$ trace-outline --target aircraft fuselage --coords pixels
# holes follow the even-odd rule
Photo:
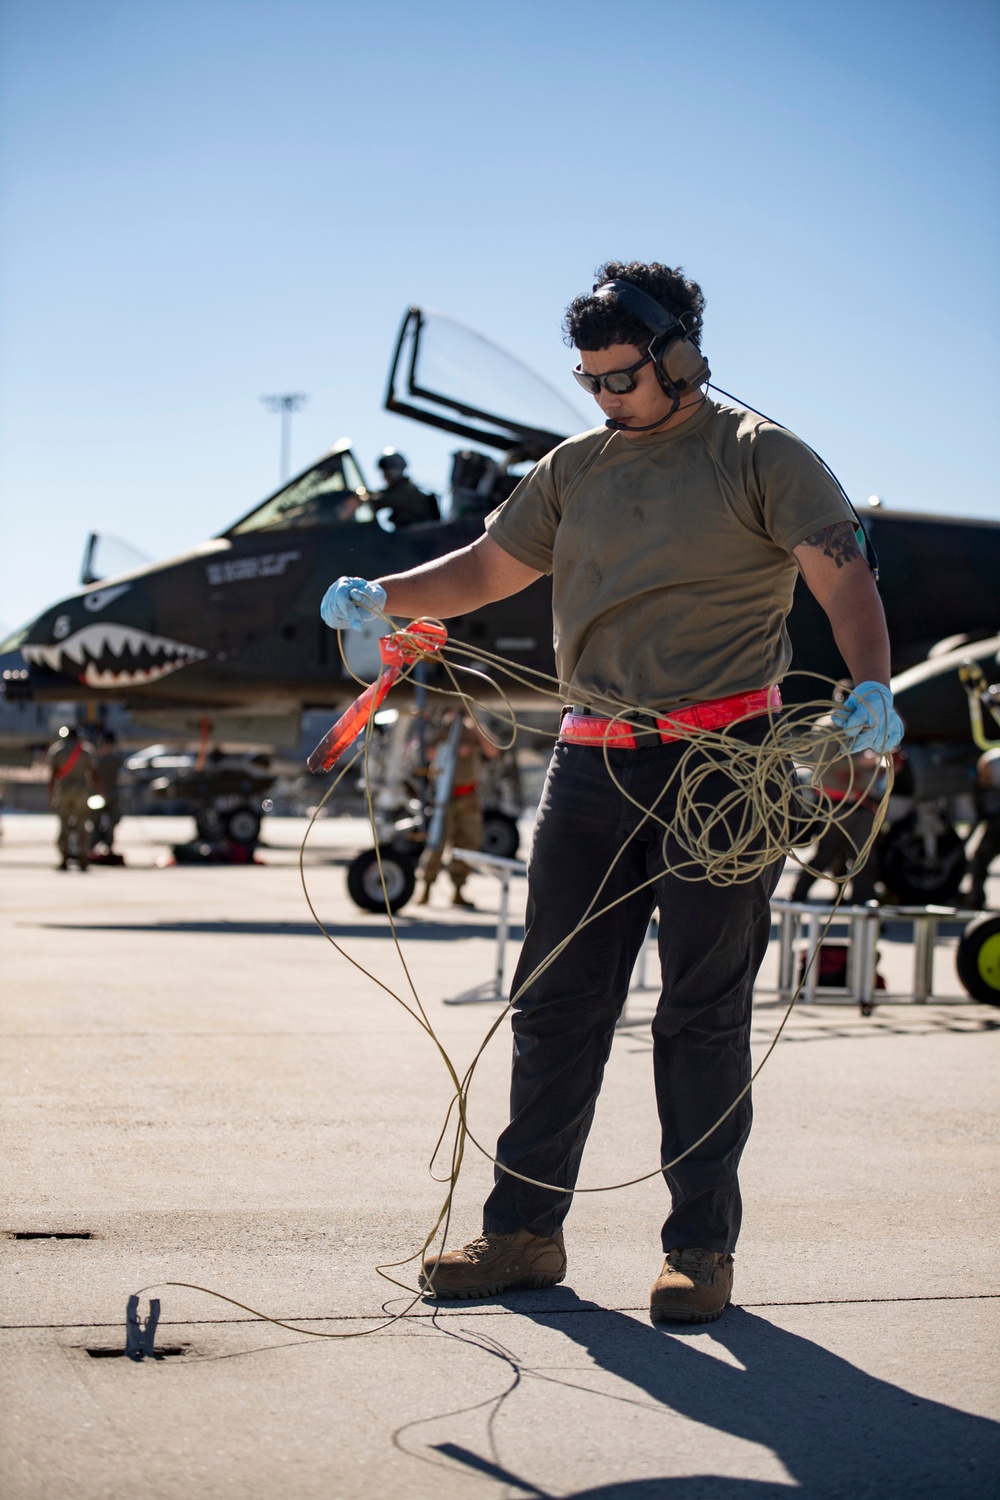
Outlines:
[[[342,573],[370,577],[400,571],[472,542],[482,531],[481,515],[387,532],[377,524],[352,521],[226,535],[173,559],[98,583],[50,607],[33,622],[19,648],[29,665],[28,678],[16,685],[21,698],[122,700],[131,708],[283,714],[309,707],[338,707],[357,693],[356,678],[342,660],[337,638],[319,619],[318,604],[328,583]],[[972,642],[994,634],[1000,622],[1000,524],[878,512],[867,518],[882,565],[881,589],[892,639],[894,673],[914,666],[940,638],[963,633]],[[553,673],[550,583],[544,578],[519,595],[448,622],[451,638],[542,673]],[[793,669],[838,678],[846,672],[821,609],[800,583],[789,622],[794,651]],[[923,688],[920,737],[963,735],[960,692],[944,694],[939,724],[927,707]],[[358,675],[373,675],[377,658],[344,636],[350,665]],[[541,706],[538,697],[504,683],[514,702]],[[789,697],[815,697],[815,686],[791,680]]]

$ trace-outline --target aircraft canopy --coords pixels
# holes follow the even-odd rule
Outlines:
[[[411,306],[403,320],[390,373],[385,408],[506,452],[513,457],[536,460],[564,439],[593,425],[555,388],[489,340],[443,314]]]
[[[343,502],[351,495],[368,495],[362,475],[347,440],[343,440],[316,464],[289,482],[224,533],[230,537],[255,532],[333,525],[350,518],[342,512]]]

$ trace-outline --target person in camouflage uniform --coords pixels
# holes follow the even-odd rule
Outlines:
[[[440,848],[427,850],[421,863],[423,889],[417,904],[428,904],[432,887],[442,867],[445,849],[451,851],[456,848],[479,850],[482,837],[482,815],[479,788],[483,753],[494,756],[496,749],[476,731],[470,717],[465,716],[457,756],[451,795],[446,809],[443,841]],[[447,869],[454,888],[453,905],[474,910],[473,904],[464,895],[464,883],[472,872],[469,865],[455,857],[452,851]]]
[[[121,806],[119,788],[119,778],[122,758],[117,749],[117,738],[113,730],[103,729],[97,744],[95,770],[100,795],[104,798],[104,807],[94,819],[94,842],[103,844],[109,853],[113,851],[113,845],[115,830],[121,816]]]
[[[87,825],[90,817],[86,799],[98,789],[95,751],[90,743],[83,740],[74,726],[63,726],[48,752],[50,805],[59,818],[58,848],[61,855],[60,870],[68,870],[70,859],[74,859],[82,872],[88,869],[89,830]]]
[[[387,449],[377,462],[384,478],[385,488],[374,496],[372,502],[375,508],[387,507],[390,511],[390,518],[395,529],[404,529],[409,526],[423,522],[438,520],[440,516],[437,500],[434,495],[419,489],[406,474],[407,462],[403,455],[392,449]]]

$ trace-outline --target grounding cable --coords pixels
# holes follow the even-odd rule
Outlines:
[[[317,911],[306,880],[305,853],[312,829],[350,767],[343,764],[312,812],[299,848],[298,871],[304,898],[317,927],[336,952],[404,1010],[426,1034],[444,1066],[453,1092],[428,1164],[431,1178],[446,1188],[443,1201],[420,1247],[404,1260],[376,1266],[379,1276],[409,1294],[407,1304],[364,1330],[316,1331],[267,1314],[217,1290],[186,1281],[163,1281],[139,1290],[143,1294],[166,1286],[199,1291],[283,1329],[320,1339],[356,1338],[385,1330],[406,1316],[427,1293],[390,1275],[428,1254],[435,1241],[446,1242],[467,1143],[497,1168],[529,1184],[567,1196],[620,1191],[662,1175],[700,1147],[740,1105],[774,1052],[842,902],[848,875],[837,878],[838,894],[768,1046],[743,1089],[714,1123],[679,1155],[627,1180],[591,1187],[569,1187],[542,1182],[501,1163],[474,1135],[468,1120],[469,1092],[479,1063],[497,1031],[525,993],[585,928],[667,875],[719,886],[750,882],[777,859],[790,855],[806,870],[821,875],[794,852],[839,826],[853,847],[855,868],[865,861],[884,821],[893,778],[892,757],[876,757],[869,776],[858,770],[829,714],[836,705],[830,695],[767,711],[768,728],[760,744],[745,743],[724,730],[706,730],[678,722],[679,738],[689,742],[650,807],[642,804],[622,784],[609,757],[609,737],[618,725],[644,730],[634,707],[606,695],[600,702],[609,720],[602,747],[607,773],[622,796],[642,817],[623,841],[579,921],[522,982],[492,1022],[461,1075],[427,1013],[405,956],[386,887],[369,768],[378,697],[373,697],[362,732],[367,810],[392,943],[409,998],[378,977],[338,942]],[[409,678],[418,662],[434,661],[443,668],[449,687],[425,684],[425,691],[456,701],[499,750],[512,747],[520,725],[508,695],[490,671],[502,672],[511,682],[551,700],[562,695],[557,679],[484,650],[451,641],[442,650],[425,651],[419,631],[400,631],[381,610],[371,612],[410,648],[410,665],[396,677]],[[663,869],[603,904],[599,904],[617,863],[642,829],[660,828]],[[859,844],[843,826],[861,800],[875,805],[870,834]],[[721,800],[700,798],[703,782],[723,769],[733,786]],[[840,800],[834,801],[816,790],[834,764],[844,767]],[[483,711],[510,729],[503,741],[478,720]],[[804,787],[790,772],[793,762],[811,768],[811,787]],[[657,810],[673,788],[677,810],[669,821]],[[473,682],[501,699],[501,713],[475,693]],[[791,673],[833,690],[835,683],[817,673]],[[348,666],[340,641],[345,668],[364,688],[371,687]],[[447,1169],[435,1170],[447,1142]],[[683,857],[667,856],[671,839]]]

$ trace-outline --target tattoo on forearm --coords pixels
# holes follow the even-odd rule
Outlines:
[[[843,566],[862,557],[852,526],[847,521],[826,527],[805,538],[804,545],[822,549],[824,555],[833,559],[838,569]]]

